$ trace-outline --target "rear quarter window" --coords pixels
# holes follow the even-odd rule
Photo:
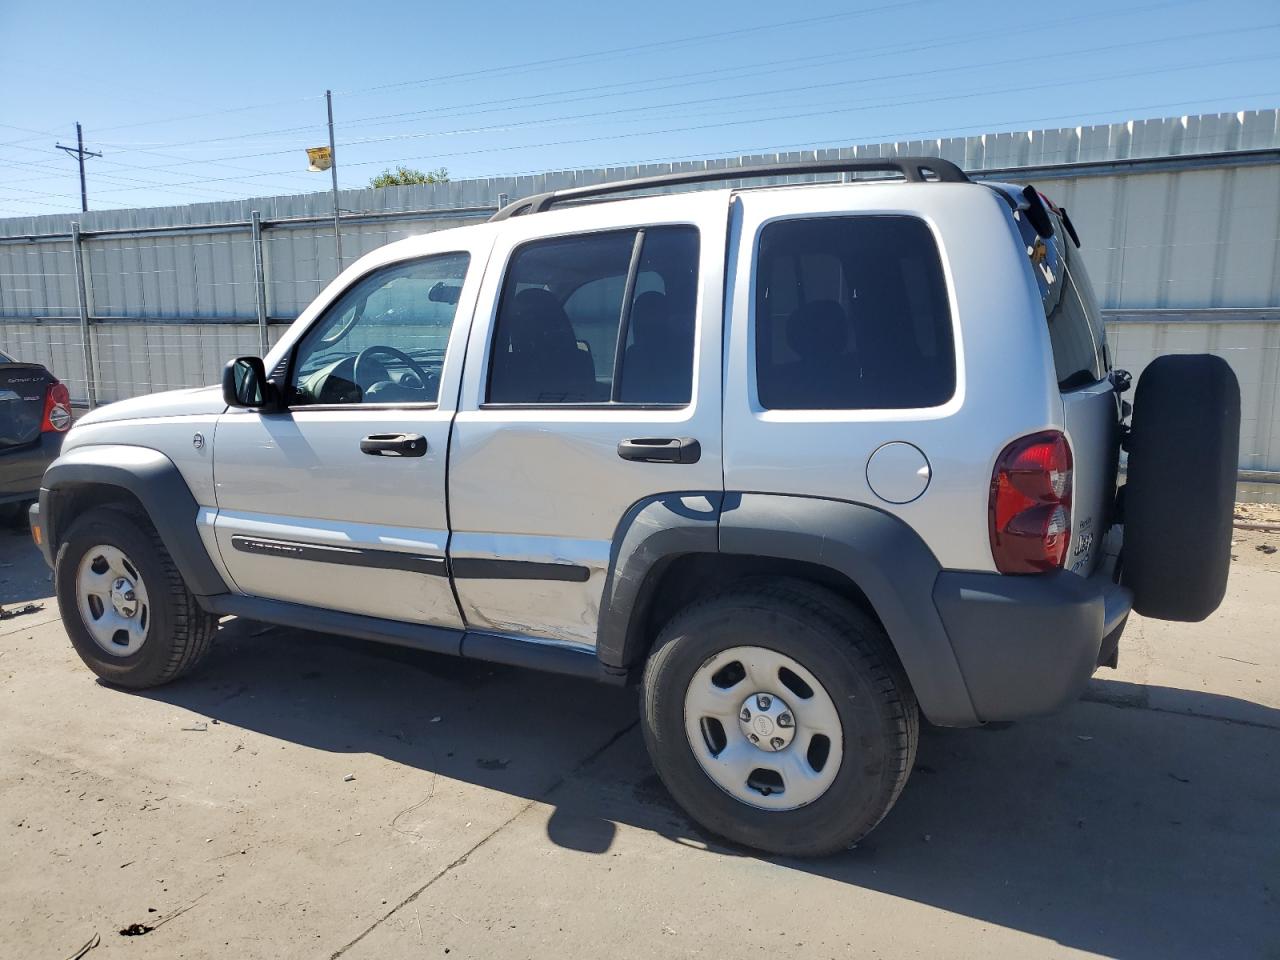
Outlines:
[[[1025,217],[1018,217],[1018,224],[1040,295],[1050,338],[1059,388],[1065,391],[1095,383],[1106,376],[1110,365],[1104,326],[1093,289],[1081,258],[1055,215],[1055,235],[1047,240],[1040,237]]]
[[[926,223],[914,217],[862,215],[776,221],[763,227],[758,244],[755,302],[756,377],[759,400],[765,409],[881,409],[926,408],[943,404],[954,395],[956,378],[951,314],[938,247]]]

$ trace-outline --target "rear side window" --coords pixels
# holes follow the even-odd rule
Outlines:
[[[917,218],[901,216],[851,216],[777,221],[764,227],[759,242],[755,296],[757,385],[760,402],[765,409],[879,409],[924,408],[943,404],[954,395],[956,375],[951,315],[938,249],[929,228]]]
[[[513,254],[505,278],[495,325],[487,400],[492,403],[546,405],[563,404],[687,404],[691,400],[699,240],[695,227],[666,226],[563,237],[526,243]]]
[[[1078,252],[1055,217],[1055,236],[1047,240],[1040,238],[1025,217],[1019,217],[1018,222],[1041,297],[1049,332],[1059,389],[1068,390],[1094,383],[1106,376],[1109,365],[1104,326],[1091,284]]]

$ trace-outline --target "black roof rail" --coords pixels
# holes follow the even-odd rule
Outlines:
[[[928,182],[924,172],[932,173],[937,181],[955,183],[971,182],[964,172],[952,162],[935,157],[880,158],[806,161],[775,163],[686,171],[552,191],[520,199],[502,208],[490,218],[490,222],[504,220],[514,216],[545,212],[557,203],[657,187],[769,177],[829,173],[862,172],[891,172],[901,174],[908,183]]]

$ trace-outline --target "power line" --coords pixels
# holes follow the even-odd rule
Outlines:
[[[518,109],[516,101],[541,100],[536,106],[549,106],[555,103],[551,98],[592,88],[592,93],[559,102],[579,102],[629,94],[628,87],[639,88],[633,92],[651,93],[661,90],[712,82],[705,78],[728,73],[738,74],[733,78],[737,80],[779,72],[785,64],[805,63],[825,65],[850,59],[847,55],[820,54],[769,61],[759,65],[767,69],[745,69],[741,66],[725,67],[658,78],[649,78],[639,81],[628,81],[606,85],[616,89],[612,92],[602,92],[599,87],[562,90],[524,96],[502,102],[503,106],[478,112],[489,113]],[[403,81],[370,89],[383,89],[484,74],[520,72],[547,66],[552,64],[585,61],[595,57],[650,49],[656,46],[669,46],[704,42],[738,36],[751,32],[785,26],[812,25],[897,7],[917,5],[932,0],[913,0],[904,4],[889,4],[841,14],[804,18],[772,24],[680,38],[563,57],[495,67],[415,81]],[[210,179],[231,183],[241,183],[247,186],[253,181],[265,176],[288,175],[292,171],[260,171],[228,164],[225,160],[241,158],[236,156],[209,160],[197,161],[156,151],[136,148],[132,150],[122,150],[118,153],[132,152],[178,161],[172,164],[162,164],[147,166],[123,163],[117,160],[104,160],[105,163],[154,175],[169,176],[195,162],[202,162],[228,169],[244,171],[249,176],[212,178],[201,181],[155,182],[119,176],[110,178],[108,183],[132,182],[144,185],[136,188],[122,187],[108,191],[113,193],[150,187],[158,192],[180,194],[184,191],[172,189],[188,184],[198,191],[217,193],[230,193],[211,186]],[[471,135],[498,130],[504,130],[537,124],[561,123],[623,113],[635,114],[656,110],[759,97],[761,94],[739,94],[726,97],[704,98],[670,104],[643,105],[615,110],[515,122],[468,129],[394,135],[353,140],[350,144],[376,143],[404,139],[416,139],[434,136],[448,136]],[[906,45],[900,44],[881,46],[881,50],[901,53],[946,46],[994,35],[1006,36],[1013,33],[1044,29],[1045,23],[1020,29],[1022,30],[986,32],[924,44]],[[471,104],[460,104],[428,111],[408,111],[401,115],[389,114],[353,119],[348,125],[353,126],[379,122],[389,119],[394,122],[400,116],[418,116],[429,113],[441,114],[456,113],[469,107],[491,105],[498,101],[489,100]],[[295,98],[190,115],[186,118],[171,118],[174,120],[234,113],[282,103],[291,103],[315,98]],[[807,85],[807,89],[871,82],[879,78],[864,78],[859,80],[838,82],[824,85]],[[214,142],[260,135],[254,134],[223,138],[212,138],[175,144],[180,147],[202,142]],[[246,158],[288,154],[293,149],[242,155]],[[1165,3],[1135,10],[1121,11],[1110,15],[1135,14],[1145,10],[1178,4]],[[120,125],[106,129],[122,129],[170,121],[162,120]],[[308,125],[294,128],[284,128],[284,132],[298,132],[314,128]],[[877,52],[874,47],[862,52],[861,59],[868,59]],[[949,69],[962,70],[994,65],[989,63]],[[1069,22],[1092,18],[1089,14],[1060,21]],[[290,185],[289,187],[275,186],[277,190],[301,190],[305,188]],[[34,133],[42,132],[29,128],[6,125],[11,128]],[[1165,42],[1182,38],[1173,37],[1140,42]],[[794,92],[801,87],[772,93]],[[43,178],[31,178],[17,183],[36,181]],[[82,190],[82,208],[87,205]],[[387,161],[365,161],[362,165]],[[1128,44],[1112,45],[1119,48]],[[665,83],[670,80],[683,82]]]
[[[61,179],[65,174],[46,164],[5,159],[0,161],[0,167],[29,168],[35,170],[51,171],[40,175],[17,180],[7,180],[0,184],[0,189],[18,190],[20,185]],[[153,188],[161,192],[175,193],[166,189],[170,185],[168,181],[130,177],[119,174],[97,173],[98,179],[114,183],[130,182]],[[147,172],[157,168],[138,166],[103,158],[101,163],[127,170]],[[227,190],[205,186],[202,190],[240,199],[244,198],[244,190]],[[296,189],[295,185],[256,185],[261,189],[271,189],[283,192],[307,192]],[[230,169],[241,169],[259,176],[263,171],[223,164]],[[32,193],[44,192],[51,196],[66,196],[74,200],[73,195],[40,191],[23,190]],[[189,189],[177,192],[188,197],[201,191]],[[228,178],[226,182],[237,183],[237,178]],[[240,182],[248,185],[254,182],[246,179]],[[178,174],[165,174],[173,177]]]
[[[1090,113],[1070,113],[1026,118],[1008,119],[992,123],[982,123],[946,129],[932,128],[867,134],[861,138],[864,144],[895,142],[905,139],[945,139],[972,131],[994,134],[1025,131],[1026,125],[1057,121],[1080,121],[1088,118],[1120,115],[1130,117],[1136,111],[1161,110],[1232,101],[1236,103],[1251,98],[1280,96],[1278,90],[1206,98],[1126,106]],[[700,153],[599,162],[594,165],[602,168],[636,166],[645,164],[689,162],[702,159],[744,156],[773,152],[860,146],[843,139],[813,140],[725,149]],[[501,179],[550,173],[546,168],[519,171],[487,174],[477,179]]]
[[[804,63],[820,66],[912,53],[969,43],[975,40],[1042,32],[1049,27],[1118,16],[1128,16],[1186,4],[1183,0],[1173,0],[1099,15],[1090,14],[1037,23],[1019,28],[970,33],[928,43],[876,45],[839,53],[815,54],[764,61],[748,66],[739,65],[635,80],[568,88],[536,94],[476,101],[420,110],[356,117],[344,122],[343,129],[425,116],[443,117],[542,107],[645,93],[715,82],[714,76],[735,72],[735,81],[783,72],[785,67]],[[314,130],[313,124],[276,128],[222,136],[152,144],[147,146],[177,148]],[[141,145],[100,141],[109,146],[121,147],[118,153],[146,152]],[[584,94],[559,100],[522,105],[524,101],[567,95]],[[1189,38],[1192,34],[1138,42],[1165,42]],[[964,69],[976,69],[993,64],[986,63]],[[499,105],[490,111],[473,109]],[[686,82],[663,84],[668,80],[680,80]],[[625,89],[642,85],[644,89],[633,90]],[[657,110],[668,105],[662,104],[651,107]]]
[[[520,72],[557,65],[662,48],[668,48],[736,37],[771,30],[814,25],[939,2],[939,0],[900,0],[895,2],[833,14],[795,19],[650,42],[563,56],[404,81],[400,81],[347,91],[339,91],[340,94],[355,95],[461,79],[467,79],[499,73]]]
[[[523,96],[504,101],[490,100],[433,109],[355,118],[343,126],[352,126],[405,117],[461,111],[470,106],[483,106],[503,102],[505,107],[474,111],[478,113],[494,113],[502,110],[527,109],[516,105],[516,101],[541,100],[545,102],[530,105],[536,107],[554,106],[558,102],[578,102],[639,93],[646,94],[677,87],[692,86],[713,81],[697,78],[731,73],[738,74],[734,80],[780,72],[780,65],[791,63],[808,63],[822,66],[851,59],[870,59],[876,47],[850,57],[844,54],[818,54],[768,61],[748,67],[733,66],[633,81],[624,81],[591,88],[573,88]],[[603,117],[612,119],[620,114],[631,114],[635,122],[644,122],[637,114],[658,110],[693,107],[729,101],[757,101],[767,97],[825,88],[887,81],[896,78],[932,75],[976,69],[1032,60],[1039,57],[1020,58],[876,77],[867,77],[765,91],[627,107],[614,110],[571,114],[454,130],[397,134],[386,136],[355,139],[342,144],[348,146],[432,137],[476,135],[499,130],[511,130],[527,126],[584,121]],[[296,148],[268,151],[210,159],[193,159],[146,149],[135,148],[108,152],[111,157],[129,153],[136,153],[177,161],[170,164],[155,164],[148,166],[126,163],[113,159],[104,159],[103,163],[156,176],[181,176],[176,171],[185,170],[195,163],[204,163],[232,170],[243,171],[246,175],[151,183],[146,180],[115,175],[109,182],[134,182],[141,186],[112,188],[103,193],[120,193],[151,188],[161,192],[180,193],[175,187],[192,186],[199,190],[224,193],[210,184],[221,182],[249,184],[264,177],[291,176],[295,171],[263,171],[232,164],[225,161],[291,154]],[[530,70],[556,63],[580,62],[597,56],[613,55],[622,52],[648,49],[655,45],[675,45],[683,43],[699,43],[758,30],[773,29],[780,24],[769,25],[725,31],[596,52],[495,67],[415,81],[411,80],[365,89],[378,90],[486,74]],[[456,157],[510,150],[536,150],[544,147],[597,142],[680,132],[705,130],[780,119],[801,119],[817,115],[813,112],[800,114],[788,113],[784,116],[762,116],[753,120],[705,124],[656,130],[640,131],[596,137],[460,151],[432,155],[436,157]],[[1053,22],[1040,22],[1033,26],[1011,30],[990,31],[921,44],[904,49],[901,43],[892,46],[899,53],[951,45],[989,36],[1007,36],[1021,32],[1042,30]],[[849,16],[857,16],[886,9],[928,3],[936,0],[913,0],[904,4],[889,4],[848,13],[786,21],[783,25],[809,25]],[[1054,50],[1055,57],[1074,56],[1086,53],[1154,43],[1163,43],[1186,39],[1183,35],[1113,44],[1088,50],[1065,51]],[[192,115],[188,118],[234,113],[277,104],[316,100],[314,96],[238,107]],[[909,100],[821,112],[837,114],[883,106],[900,106],[915,103],[958,98],[930,96],[927,101]],[[200,143],[237,139],[261,135],[256,133],[230,137],[178,142],[172,145],[180,148]],[[427,158],[403,157],[398,159],[361,161],[349,164],[356,167],[418,160]],[[1102,15],[1099,19],[1108,16],[1132,15],[1140,11],[1180,5],[1176,3],[1156,3],[1148,7]],[[1263,57],[1193,64],[1175,69],[1197,68],[1257,59],[1270,59]],[[1240,27],[1198,34],[1198,37],[1244,32]],[[107,129],[122,129],[170,121],[158,120],[119,125]],[[589,91],[593,92],[556,102],[548,98]],[[644,85],[644,89],[625,90],[609,93],[602,92],[603,88],[637,87]],[[1058,22],[1069,22],[1095,19],[1095,15],[1081,15]],[[316,128],[311,124],[275,132],[287,132],[311,130]],[[1092,82],[1114,77],[1103,76],[1094,78],[1075,78],[1072,82]],[[7,128],[35,133],[42,132],[29,128],[6,124]],[[1018,85],[1015,90],[1040,89],[1045,85]],[[38,181],[47,178],[35,177],[27,180],[10,181],[8,185]],[[961,95],[960,99],[985,94],[987,90]],[[1243,29],[1273,29],[1278,25],[1268,25]],[[10,143],[20,149],[34,149],[20,146],[21,140]],[[1154,70],[1137,73],[1160,73],[1168,70]],[[1137,74],[1127,73],[1112,76],[1125,77]],[[47,168],[34,164],[27,165],[39,169]],[[82,190],[82,208],[86,205]],[[835,101],[837,107],[846,101]],[[753,69],[761,66],[773,69]],[[70,154],[73,148],[63,148]],[[353,94],[364,92],[357,89]],[[1049,84],[1056,87],[1064,84]],[[686,81],[670,83],[664,81]],[[732,112],[721,110],[717,113]]]
[[[141,126],[160,125],[194,119],[201,119],[209,117],[250,111],[274,106],[278,106],[317,100],[322,98],[315,96],[303,96],[273,101],[263,102],[194,114],[147,121],[141,121],[100,128],[105,131],[136,128]]]
[[[708,104],[759,97],[759,93],[725,95],[637,107],[539,118],[486,127],[397,135],[344,142],[343,147],[390,141],[423,139],[435,136],[454,136],[506,130],[553,123],[574,122],[602,117],[610,119],[621,114]],[[852,86],[908,77],[934,75],[1039,60],[1041,55],[1037,55],[886,76],[882,75],[794,86],[769,91],[767,95],[803,93],[819,89]],[[1100,75],[1050,83],[1049,87],[1170,72],[1186,69],[1274,59],[1275,53],[1251,57],[1235,58],[1197,63],[1183,63],[1161,68]],[[936,96],[860,106],[830,112],[852,112],[882,107],[961,99],[983,94],[1040,89],[1047,85],[1021,84],[1011,88],[1007,87],[956,96]],[[814,113],[789,113],[778,117],[760,117],[756,120],[663,129],[649,132],[655,134],[686,132],[774,119],[798,119],[812,117]],[[1175,37],[1156,40],[1140,40],[1063,53],[1071,56],[1183,39],[1187,37]],[[596,137],[531,145],[516,145],[490,148],[494,150],[523,149],[595,142],[613,137]],[[296,148],[227,156],[221,160],[251,159],[292,154]],[[350,166],[382,164],[427,159],[420,157],[401,157],[388,160],[358,161]],[[158,171],[186,167],[197,161],[184,160],[178,163],[145,168]],[[437,156],[464,156],[482,150],[447,153]],[[274,174],[265,172],[245,178],[218,178],[225,180],[250,179]],[[1246,29],[1277,29],[1280,23]],[[624,134],[615,135],[619,138],[649,134]],[[1241,32],[1232,28],[1222,33]]]
[[[888,107],[915,105],[921,103],[950,102],[999,93],[1040,90],[1113,79],[1121,79],[1243,62],[1274,60],[1280,58],[1277,53],[1248,58],[1238,58],[1175,66],[1153,70],[1140,70],[1093,77],[981,90],[959,94],[867,104],[832,110],[825,110],[800,113],[788,112],[777,116],[608,135],[586,138],[575,138],[528,145],[508,145],[447,153],[437,153],[429,157],[401,157],[390,160],[362,161],[348,164],[348,166],[366,166],[378,164],[412,162],[436,158],[466,156],[479,154],[582,144],[649,136],[699,131],[752,124],[763,121],[782,119],[804,119],[816,116],[851,113]]]
[[[675,133],[694,132],[746,125],[778,119],[803,119],[815,116],[855,113],[880,108],[939,102],[953,102],[981,96],[1019,91],[1035,91],[1137,76],[1145,76],[1245,62],[1271,61],[1280,58],[1280,54],[1271,53],[1259,56],[1174,64],[1163,68],[1134,70],[1083,78],[1077,77],[1034,84],[1021,84],[1011,87],[988,88],[949,95],[932,94],[922,98],[886,101],[872,104],[863,104],[831,110],[827,109],[802,113],[788,112],[780,116],[746,119],[581,138],[571,138],[532,144],[505,145],[446,153],[433,153],[432,158],[471,156],[520,150],[532,150],[555,146],[577,145]],[[354,167],[418,161],[431,158],[411,156],[347,163],[347,167]],[[208,178],[171,184],[219,182],[225,179],[252,179],[246,178]],[[276,176],[280,171],[266,171],[261,176]],[[105,192],[126,192],[134,188],[121,188]]]
[[[616,116],[623,114],[748,99],[760,96],[759,92],[730,94],[662,104],[617,108],[608,110],[518,121],[483,127],[475,127],[462,130],[400,134],[346,141],[345,146],[400,140],[424,139],[429,137],[512,130],[520,127]],[[768,96],[786,95],[830,88],[894,81],[898,79],[933,76],[1043,60],[1041,52],[1026,56],[919,71],[915,71],[777,88],[768,92]],[[1059,51],[1059,56],[1070,57],[1187,39],[1185,35],[1176,37],[1133,41],[1083,49]],[[1277,29],[1280,23],[1196,34],[1198,37]]]
[[[915,6],[936,3],[941,0],[900,0],[867,8],[822,16],[802,18],[722,31],[570,55],[409,80],[399,81],[346,91],[337,91],[342,95],[364,95],[392,89],[471,78],[499,73],[517,73],[557,65],[654,49],[699,43],[765,31],[830,22]],[[99,128],[102,132],[165,124],[242,112],[320,99],[317,95],[273,100],[217,110],[160,119],[127,123]]]
[[[162,165],[145,166],[127,163],[112,159],[110,155],[101,162],[114,167],[142,172],[164,172],[168,169]],[[0,160],[0,166],[25,167],[41,170],[54,170],[46,163],[36,163],[5,158]],[[29,183],[58,178],[62,174],[50,172],[42,176],[10,181],[6,181],[2,186],[8,187],[18,184]],[[215,160],[207,160],[208,165],[243,171],[257,175],[263,172],[253,168],[234,165]],[[135,151],[141,153],[179,161],[178,165],[183,166],[195,162],[191,159],[154,151]],[[153,181],[134,179],[138,183],[154,183],[158,188],[165,185],[165,181]],[[274,189],[292,189],[292,187],[278,187]],[[235,182],[235,178],[228,178],[228,182]],[[238,195],[233,192],[226,192],[230,195]],[[106,178],[104,174],[98,176]]]
[[[944,139],[972,131],[992,133],[1025,131],[1028,125],[1057,121],[1078,122],[1092,117],[1125,116],[1130,118],[1137,111],[1172,109],[1230,101],[1237,106],[1241,101],[1258,98],[1280,96],[1280,90],[1241,94],[1235,93],[1206,98],[1140,104],[1110,108],[1104,111],[1067,113],[1018,118],[945,129],[935,128],[881,132],[860,137],[863,144],[889,142],[904,139]],[[801,141],[719,149],[702,153],[603,161],[593,165],[600,167],[622,167],[653,163],[672,163],[791,150],[804,150],[859,146],[844,138],[823,141]],[[542,168],[488,174],[475,179],[504,179],[553,172]],[[59,205],[23,198],[0,198],[49,206]],[[1007,132],[1000,127],[1012,127]],[[19,216],[33,215],[19,212]]]

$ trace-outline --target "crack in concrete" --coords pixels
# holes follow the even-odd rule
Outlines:
[[[1280,731],[1280,725],[1192,711],[1182,711],[1151,705],[1147,696],[1131,697],[1120,696],[1112,697],[1087,690],[1081,697],[1081,701],[1096,703],[1122,709],[1136,709],[1182,717],[1207,720],[1259,729]]]
[[[434,883],[467,861],[471,856],[535,805],[551,795],[638,726],[639,720],[635,720],[619,730],[536,797],[531,798],[512,815],[479,840],[459,856],[434,874],[430,878],[352,940],[330,955],[330,960],[337,960],[371,933],[403,908],[413,903]]]

